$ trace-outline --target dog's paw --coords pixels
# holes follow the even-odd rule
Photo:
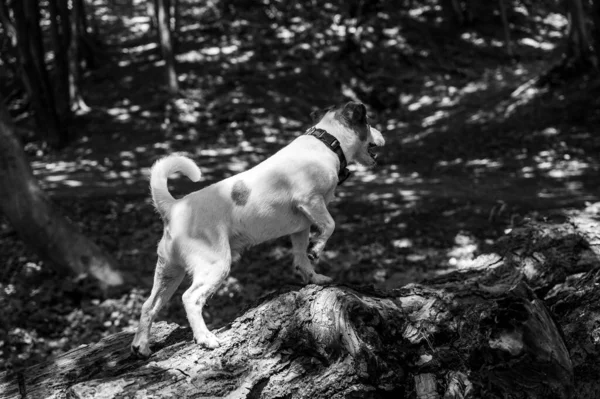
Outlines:
[[[213,349],[219,347],[220,345],[219,339],[212,333],[209,332],[205,334],[202,337],[194,338],[195,343],[199,345],[203,346],[209,349]]]
[[[309,260],[313,263],[316,263],[319,259],[319,255],[315,250],[311,249],[307,252],[307,256]]]
[[[310,283],[319,285],[323,285],[331,283],[333,280],[332,278],[327,276],[316,273],[313,273],[310,278]]]
[[[147,345],[145,346],[137,345],[132,343],[131,347],[131,351],[133,355],[139,358],[149,358],[151,354],[151,351]]]

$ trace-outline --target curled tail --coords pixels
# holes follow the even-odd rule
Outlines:
[[[168,176],[176,172],[181,172],[191,180],[195,182],[199,180],[201,176],[201,172],[197,165],[190,159],[181,155],[170,155],[159,160],[152,166],[151,171],[150,184],[152,197],[155,207],[162,217],[166,218],[172,206],[176,200],[168,191],[167,182]]]

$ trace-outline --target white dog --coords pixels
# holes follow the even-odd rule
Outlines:
[[[218,338],[207,329],[201,313],[205,303],[227,277],[233,260],[247,247],[289,234],[292,241],[295,271],[307,282],[318,284],[329,283],[331,279],[315,272],[311,261],[317,261],[336,225],[326,207],[334,196],[335,188],[348,174],[345,163],[356,162],[370,167],[376,164],[373,148],[383,146],[385,141],[380,132],[368,125],[365,105],[351,102],[344,105],[330,108],[316,115],[319,121],[314,127],[269,158],[251,169],[228,178],[177,200],[172,197],[167,188],[167,177],[178,170],[195,182],[199,180],[202,173],[193,161],[180,155],[171,155],[160,160],[152,167],[150,183],[154,204],[164,221],[164,234],[158,246],[158,259],[151,295],[143,305],[138,330],[132,344],[132,351],[137,355],[150,356],[149,333],[154,317],[170,298],[181,282],[186,272],[191,273],[193,280],[191,286],[183,295],[183,301],[196,343],[212,348],[219,346]],[[311,225],[317,229],[317,237],[309,250],[309,235]]]

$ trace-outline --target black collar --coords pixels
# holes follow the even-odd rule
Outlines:
[[[313,127],[305,131],[305,135],[310,135],[315,137],[325,144],[330,149],[338,156],[340,163],[340,168],[338,174],[338,185],[340,185],[350,176],[350,172],[347,168],[347,162],[339,141],[335,137],[324,130]]]

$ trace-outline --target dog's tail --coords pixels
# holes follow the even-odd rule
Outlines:
[[[150,184],[152,197],[155,207],[164,219],[168,214],[175,201],[174,197],[168,192],[167,182],[168,176],[176,172],[180,172],[196,183],[201,178],[201,172],[198,166],[190,159],[182,155],[170,155],[159,160],[152,166],[151,171]]]

